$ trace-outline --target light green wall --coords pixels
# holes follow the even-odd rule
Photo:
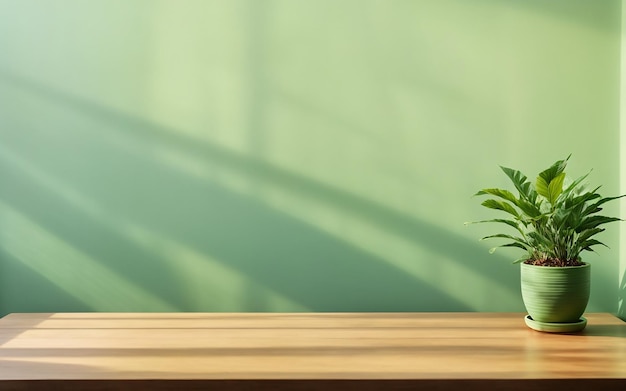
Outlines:
[[[625,101],[626,93],[626,5],[622,0],[622,48],[621,52],[622,56],[621,73],[621,92],[620,117],[621,121],[620,126],[620,151],[623,151],[620,155],[620,194],[626,194],[626,99]],[[626,225],[622,224],[620,231],[620,246],[619,269],[618,275],[620,275],[619,288],[618,316],[626,321]],[[624,219],[626,215],[626,199],[622,199],[620,211],[620,214]]]
[[[592,183],[602,185],[607,196],[619,190],[620,0],[501,1],[487,0],[378,1],[318,0],[250,1],[0,0],[0,313],[32,311],[522,311],[515,252],[488,253],[489,244],[477,241],[490,227],[464,227],[463,222],[488,217],[472,194],[481,187],[507,185],[497,164],[512,166],[531,174],[572,152],[571,173],[578,176],[593,168]],[[613,248],[588,259],[594,264],[591,310],[617,312],[618,227],[602,238]]]

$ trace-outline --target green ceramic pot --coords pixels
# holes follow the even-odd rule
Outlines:
[[[588,302],[590,293],[590,264],[585,264],[581,266],[567,267],[550,267],[521,264],[521,287],[523,300],[528,313],[535,321],[545,323],[572,323],[579,322]]]

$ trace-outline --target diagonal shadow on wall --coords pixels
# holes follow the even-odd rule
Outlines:
[[[175,173],[165,174],[164,169],[159,169],[159,178],[181,191],[178,197],[184,197],[183,204],[193,206],[172,208],[169,214],[142,216],[150,225],[158,227],[169,226],[168,234],[193,243],[204,252],[209,253],[281,292],[316,310],[337,310],[381,308],[402,310],[412,305],[425,310],[436,310],[440,306],[460,310],[470,310],[467,306],[457,302],[427,283],[416,283],[414,279],[389,265],[291,218],[279,215],[263,206],[219,187],[188,180]],[[172,281],[173,272],[168,265],[158,261],[158,254],[146,252],[125,238],[109,226],[101,224],[23,173],[11,182],[11,192],[4,194],[5,201],[79,249],[97,259],[105,260],[108,267],[184,310],[197,310],[176,293],[184,281]],[[24,199],[21,194],[45,194],[40,203],[34,203]],[[125,161],[136,166],[144,164],[128,156]],[[211,195],[208,203],[193,198]],[[265,225],[275,227],[273,231],[262,229]],[[218,228],[211,232],[205,221],[211,221],[210,228]],[[326,274],[320,277],[322,268]],[[200,219],[200,223],[189,224]]]
[[[439,306],[459,310],[471,309],[450,298],[427,283],[416,283],[414,279],[380,260],[349,246],[288,217],[279,215],[259,204],[215,186],[210,186],[175,176],[170,178],[160,169],[160,178],[185,190],[185,204],[198,205],[192,198],[211,194],[211,202],[205,204],[209,208],[174,208],[169,216],[142,216],[150,225],[158,227],[169,226],[168,234],[192,243],[202,251],[210,254],[284,294],[313,309],[321,311],[370,309],[381,308],[403,310],[412,305],[423,310],[436,310]],[[105,260],[108,267],[159,296],[183,310],[199,310],[178,294],[185,281],[176,281],[170,265],[160,262],[158,254],[146,252],[106,225],[101,224],[24,175],[20,181],[11,181],[13,191],[3,196],[11,205],[76,247],[97,259]],[[19,196],[27,192],[45,194],[45,202],[34,204]],[[259,224],[274,227],[272,231],[259,228]],[[207,283],[219,276],[207,276]],[[64,211],[61,219],[55,211]],[[189,224],[199,218],[201,223]],[[204,219],[212,221],[209,228]],[[322,268],[326,273],[320,276]]]
[[[340,310],[365,304],[366,309],[395,308],[400,298],[410,297],[414,304],[401,304],[403,309],[436,310],[429,303],[447,302],[447,308],[468,309],[463,305],[449,300],[444,293],[433,287],[424,290],[429,283],[424,281],[419,283],[391,265],[293,218],[283,215],[255,200],[213,184],[191,179],[156,165],[153,157],[124,155],[124,151],[107,151],[106,159],[114,156],[133,171],[149,175],[143,179],[153,184],[165,179],[170,193],[160,195],[180,197],[182,208],[153,213],[154,209],[127,210],[131,217],[145,224],[158,227],[164,235],[175,238],[204,253],[211,254],[231,266],[315,310]],[[469,268],[511,289],[517,290],[517,278],[514,273],[502,274],[493,265],[474,261],[485,257],[485,249],[473,242],[427,222],[405,215],[359,196],[298,175],[264,161],[227,150],[217,145],[185,138],[171,129],[123,114],[3,72],[2,80],[94,119],[100,124],[129,137],[140,139],[147,144],[167,145],[204,162],[208,166],[225,167],[243,177],[273,184],[301,197],[312,198],[377,225],[418,245],[457,261],[462,259],[472,263]],[[91,188],[89,196],[115,209],[113,200],[105,200],[97,188]],[[390,301],[379,307],[382,290]],[[189,219],[206,224],[201,226],[189,227]],[[496,255],[494,262],[510,263],[507,259]],[[67,239],[80,243],[85,241],[75,237]],[[184,206],[203,205],[202,210]],[[351,297],[348,292],[359,292],[357,297]],[[324,277],[311,280],[311,274]],[[426,298],[418,304],[415,297]],[[124,270],[119,264],[109,266]],[[276,227],[272,232],[263,227]],[[264,253],[266,258],[258,261]]]
[[[42,275],[33,275],[32,270],[26,266],[18,259],[0,250],[0,285],[4,294],[0,294],[0,317],[4,316],[11,312],[45,312],[54,306],[55,311],[63,312],[78,311],[90,311],[94,309],[83,302],[80,297],[75,297],[69,294]],[[13,304],[19,298],[20,306],[18,311]],[[29,284],[23,284],[26,280]]]

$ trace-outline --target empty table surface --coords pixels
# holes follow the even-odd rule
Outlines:
[[[548,334],[527,329],[521,313],[32,313],[28,314],[12,314],[0,319],[0,387],[16,389],[80,384],[85,388],[102,389],[102,385],[135,387],[145,384],[154,389],[183,384],[200,389],[208,384],[230,389],[276,389],[281,383],[299,389],[330,388],[341,385],[338,389],[367,389],[368,382],[390,390],[394,384],[403,390],[417,384],[464,384],[481,388],[488,384],[553,385],[556,380],[587,387],[596,382],[601,385],[626,389],[626,323],[611,315],[602,313],[585,314],[589,322],[585,331],[575,334]]]

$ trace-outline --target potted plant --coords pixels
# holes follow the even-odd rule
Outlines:
[[[481,205],[504,213],[507,217],[478,221],[474,223],[496,223],[504,225],[513,230],[513,234],[499,233],[487,236],[481,239],[507,239],[507,243],[491,248],[490,253],[499,247],[512,247],[521,249],[525,253],[514,263],[521,263],[521,288],[523,301],[528,313],[525,319],[526,324],[535,330],[551,332],[572,332],[582,330],[586,325],[586,319],[582,316],[588,303],[590,282],[590,265],[581,259],[582,251],[593,251],[594,246],[605,245],[593,237],[606,230],[600,226],[622,219],[597,214],[602,210],[601,205],[624,196],[602,197],[598,192],[599,187],[588,191],[583,183],[589,173],[567,184],[565,169],[570,156],[558,161],[539,174],[533,185],[522,172],[501,166],[517,191],[517,195],[507,190],[496,188],[487,188],[476,192],[477,196],[487,195],[495,197],[484,200]]]

